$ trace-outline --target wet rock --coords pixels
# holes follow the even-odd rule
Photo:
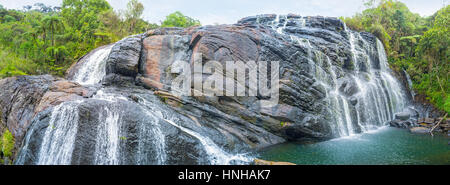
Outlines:
[[[46,109],[60,104],[67,101],[71,101],[92,96],[94,89],[80,86],[79,84],[56,78],[49,75],[44,75],[40,76],[21,76],[8,78],[0,80],[0,89],[4,89],[0,95],[0,121],[1,125],[0,128],[9,128],[15,139],[15,151],[22,145],[22,140],[33,121],[38,114]]]
[[[42,76],[22,76],[7,78],[0,80],[0,89],[2,89],[2,93],[0,93],[0,111],[2,127],[6,127],[14,135],[16,142],[16,147],[20,146],[22,139],[31,123],[36,111],[35,110],[41,99],[48,90],[51,84],[57,80],[49,75],[44,75]]]
[[[341,85],[339,89],[342,93],[350,97],[351,96],[352,96],[359,92],[360,90],[356,83],[353,79],[347,79],[349,80],[345,80]]]
[[[409,119],[410,117],[410,113],[406,112],[403,112],[395,114],[395,119],[401,120],[404,121]]]
[[[289,121],[293,122],[297,120],[301,113],[302,113],[301,110],[295,107],[290,106],[288,105],[280,104],[273,107],[265,107],[261,108],[260,112],[264,115],[267,115],[275,118],[281,121]]]
[[[138,73],[138,66],[140,58],[142,45],[141,36],[132,36],[124,39],[116,43],[113,47],[109,56],[107,60],[106,73],[109,74],[113,73],[129,77],[135,77]]]
[[[389,122],[389,124],[391,127],[402,128],[408,129],[409,128],[418,126],[419,125],[415,124],[415,121],[413,120],[402,120],[396,119],[394,120]]]
[[[74,140],[71,160],[70,164],[78,165],[95,164],[161,164],[158,158],[161,154],[157,147],[159,146],[157,142],[164,142],[166,161],[162,161],[166,164],[209,164],[207,153],[198,139],[182,131],[161,119],[158,119],[150,114],[138,104],[133,101],[119,100],[114,103],[108,101],[96,99],[87,99],[81,102],[68,105],[76,112],[68,112],[70,117],[77,117],[77,120],[73,120],[72,127],[76,127],[76,135]],[[29,136],[26,141],[27,145],[23,150],[16,163],[19,164],[36,164],[42,156],[41,149],[44,136],[49,129],[56,129],[54,123],[48,119],[58,113],[53,111],[53,108],[49,108],[38,115],[33,121],[33,127],[28,131]],[[99,158],[93,153],[99,150],[105,150],[103,154],[114,155],[108,152],[109,147],[118,147],[118,151],[114,158],[106,156]],[[155,135],[155,130],[151,127],[158,127],[164,132],[163,140],[158,140]],[[107,134],[114,134],[114,127],[120,128],[117,137],[112,138]],[[101,127],[108,127],[112,133],[106,132]],[[57,143],[63,145],[69,143]],[[54,140],[59,139],[55,136]],[[116,114],[120,113],[120,117]],[[105,148],[98,148],[100,146]]]
[[[36,108],[34,113],[38,113],[49,107],[58,105],[64,102],[78,100],[85,98],[91,97],[96,89],[92,87],[84,87],[76,83],[64,80],[56,81],[51,84],[48,91],[44,94]]]
[[[326,97],[338,90],[337,104],[347,103],[353,126],[358,127],[358,119],[369,121],[365,116],[357,117],[357,109],[362,109],[367,101],[358,98],[361,91],[355,78],[355,66],[365,73],[371,65],[380,70],[378,53],[372,52],[366,56],[354,56],[360,61],[373,61],[370,65],[366,63],[355,63],[349,40],[349,33],[340,19],[323,17],[302,17],[291,14],[286,17],[297,19],[287,21],[285,17],[279,17],[281,26],[286,25],[281,33],[271,27],[277,15],[263,15],[245,18],[233,25],[223,25],[186,28],[162,28],[151,30],[144,34],[129,37],[115,44],[106,61],[106,74],[101,84],[84,87],[68,81],[51,77],[30,78],[23,83],[0,81],[0,86],[12,92],[0,95],[0,104],[3,108],[2,121],[7,121],[6,125],[22,135],[31,122],[33,126],[28,131],[29,136],[17,164],[36,164],[45,132],[54,127],[50,122],[54,110],[65,103],[74,103],[75,109],[64,114],[78,119],[65,128],[77,129],[70,164],[211,164],[222,159],[210,153],[223,150],[224,156],[265,147],[287,141],[319,141],[337,137],[333,130],[338,110],[329,109],[333,102]],[[271,97],[259,92],[254,96],[177,96],[171,94],[172,82],[182,74],[177,68],[185,64],[192,66],[200,58],[204,64],[213,60],[225,67],[228,61],[242,61],[250,71],[263,61],[279,61],[280,93],[278,105],[269,108],[260,106],[260,101]],[[368,33],[360,33],[368,47],[357,47],[363,50],[377,50],[377,38]],[[414,126],[411,120],[398,119],[391,122],[392,126],[408,128]],[[69,69],[67,78],[71,79],[90,53]],[[245,78],[245,83],[238,84],[236,78],[230,77],[234,87],[249,87],[249,79]],[[113,97],[101,98],[103,91],[108,91]],[[203,80],[212,77],[210,73],[202,72]],[[225,69],[216,73],[226,77]],[[220,87],[212,92],[225,91]],[[365,44],[359,39],[358,46]],[[111,125],[112,118],[118,119]],[[114,149],[120,152],[111,154]],[[109,133],[112,129],[119,132]],[[173,65],[177,61],[185,62]],[[336,73],[332,79],[331,72]],[[191,86],[201,82],[195,81]],[[356,127],[355,132],[361,131]]]
[[[354,106],[358,103],[358,99],[356,97],[352,97],[350,100],[350,103]]]

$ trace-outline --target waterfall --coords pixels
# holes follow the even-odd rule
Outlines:
[[[405,106],[405,98],[399,82],[392,76],[392,72],[388,66],[387,57],[382,43],[377,39],[375,44],[371,44],[359,33],[351,30],[344,24],[344,33],[346,36],[353,63],[353,69],[343,77],[338,78],[335,72],[336,68],[342,68],[342,66],[333,66],[333,61],[319,49],[312,46],[311,41],[305,38],[301,38],[295,33],[291,33],[285,28],[294,25],[299,29],[309,29],[306,25],[307,20],[303,17],[290,17],[277,15],[276,19],[266,24],[278,33],[282,35],[288,35],[292,43],[299,45],[307,50],[307,57],[310,63],[314,66],[315,72],[315,76],[319,84],[324,86],[327,90],[325,101],[330,105],[328,109],[332,114],[332,118],[335,123],[330,125],[336,137],[349,136],[355,134],[359,131],[366,132],[385,125],[394,118],[395,113],[400,112]],[[348,97],[339,90],[339,86],[343,81],[352,82],[357,86],[358,92],[350,97]],[[372,61],[370,56],[376,56],[379,61]],[[356,105],[350,104],[350,99],[357,101]]]
[[[171,163],[170,141],[166,139],[172,137],[171,132],[165,133],[167,128],[175,129],[195,142],[206,156],[209,164],[225,164],[248,163],[253,159],[248,153],[228,151],[205,134],[210,128],[198,126],[192,121],[187,121],[183,115],[161,103],[156,96],[144,93],[137,89],[115,89],[111,87],[100,87],[92,98],[62,103],[51,110],[49,124],[46,128],[34,162],[38,164],[72,164],[73,153],[77,143],[77,135],[83,131],[78,129],[85,125],[80,123],[80,111],[94,103],[96,108],[94,121],[87,121],[93,125],[92,129],[93,151],[89,163],[104,165],[133,163],[134,164],[166,164]],[[324,108],[318,109],[317,114],[323,113],[323,117],[328,121],[332,133],[336,137],[352,136],[361,132],[368,132],[383,126],[405,107],[405,98],[399,83],[394,77],[389,67],[386,54],[383,45],[379,40],[373,41],[363,34],[349,30],[345,25],[343,30],[336,32],[338,39],[348,52],[342,53],[352,59],[352,66],[345,67],[341,61],[333,61],[336,57],[329,54],[323,48],[320,42],[306,35],[310,25],[307,19],[300,17],[279,16],[267,23],[281,39],[299,48],[297,52],[306,55],[299,58],[315,80],[313,86],[323,86],[325,90],[325,96],[317,99]],[[91,52],[80,66],[72,80],[83,85],[95,85],[101,82],[106,73],[106,63],[113,46],[107,46]],[[130,107],[139,113],[139,117],[131,120],[132,126],[127,125],[127,112],[135,113],[123,108]],[[132,130],[132,139],[128,140],[128,129]],[[348,93],[345,88],[351,88],[358,89]],[[28,133],[38,132],[33,126]],[[23,163],[23,156],[27,154],[21,154],[18,159]],[[24,152],[30,146],[25,141]],[[31,134],[27,134],[26,141],[30,140]],[[300,30],[292,31],[293,26]],[[133,153],[128,157],[126,152]],[[341,35],[344,40],[339,40]]]
[[[134,160],[136,164],[155,164],[148,159],[156,159],[156,164],[166,164],[167,158],[165,135],[161,128],[162,124],[167,123],[179,129],[183,132],[197,139],[204,148],[209,160],[209,163],[214,164],[248,163],[253,159],[245,154],[232,154],[225,151],[210,139],[195,131],[175,123],[172,119],[176,119],[176,117],[168,116],[167,109],[165,112],[162,105],[151,103],[136,94],[142,100],[139,104],[143,111],[147,120],[138,124],[137,131],[137,149]],[[125,113],[121,108],[121,103],[125,102],[134,103],[119,93],[110,92],[106,92],[104,88],[100,88],[90,100],[97,100],[103,102],[99,106],[98,117],[96,117],[98,124],[95,128],[95,149],[92,164],[103,165],[113,165],[124,164],[121,143],[126,142],[125,132],[122,127],[121,115]],[[72,164],[72,153],[75,147],[79,121],[79,113],[78,106],[84,103],[84,101],[75,101],[73,102],[65,102],[55,107],[51,113],[51,119],[49,125],[46,129],[36,164],[63,165]],[[111,50],[112,45],[93,52],[87,60],[82,64],[72,80],[84,85],[93,85],[99,83],[105,74],[106,61]],[[28,142],[30,139],[31,131],[25,144],[24,150],[28,150]],[[24,160],[20,160],[19,164],[24,162]],[[152,149],[155,148],[156,156]]]
[[[70,164],[72,157],[72,152],[74,147],[76,132],[77,134],[78,123],[79,119],[78,114],[78,106],[82,101],[77,101],[75,102],[66,102],[59,105],[54,108],[51,114],[49,125],[46,129],[39,152],[37,159],[37,164],[47,165],[56,164],[62,164],[66,165]]]
[[[252,161],[250,157],[246,156],[246,154],[231,154],[224,151],[219,147],[210,139],[207,137],[202,136],[202,135],[191,130],[176,124],[172,121],[167,119],[163,119],[172,125],[178,128],[184,132],[198,139],[204,147],[205,150],[208,154],[209,159],[212,165],[213,164],[231,164],[232,161],[237,161],[248,162]]]
[[[413,83],[409,74],[404,70],[403,71],[404,75],[405,74],[407,80],[408,86],[408,88],[410,92],[412,100],[413,98],[414,100],[415,95],[416,95],[413,88]]]
[[[245,153],[232,154],[225,151],[211,140],[211,139],[193,130],[180,125],[174,122],[183,122],[175,117],[165,109],[145,100],[144,98],[140,97],[141,101],[139,102],[144,106],[150,111],[148,113],[161,120],[166,122],[179,129],[185,133],[192,136],[198,140],[203,147],[208,156],[210,164],[223,165],[227,165],[236,163],[248,163],[252,161],[252,157]]]
[[[105,120],[99,123],[97,130],[98,132],[96,137],[95,156],[95,164],[102,165],[119,165],[119,152],[118,147],[119,149],[120,135],[120,120],[118,112],[110,110],[108,107],[104,107],[104,111],[106,115],[101,114],[99,120]]]
[[[121,127],[120,116],[123,110],[120,109],[117,105],[118,101],[128,101],[128,99],[120,94],[112,93],[107,93],[100,89],[93,98],[94,99],[103,100],[109,102],[110,106],[104,107],[107,116],[100,115],[100,120],[106,120],[98,126],[98,130],[95,155],[96,159],[94,164],[121,164],[118,156],[120,152],[119,143],[127,138],[121,135]],[[139,123],[138,132],[138,143],[136,164],[142,165],[146,164],[150,164],[149,158],[153,158],[156,157],[158,164],[165,164],[166,160],[165,141],[165,136],[161,130],[161,121],[154,113],[145,107],[141,108],[149,119],[147,123]],[[156,147],[157,156],[152,156],[149,145]]]
[[[90,55],[80,67],[78,71],[75,75],[72,80],[75,82],[77,82],[82,85],[92,85],[100,82],[106,74],[106,61],[113,46],[114,45],[111,45],[97,50]]]

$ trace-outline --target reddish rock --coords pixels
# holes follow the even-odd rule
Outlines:
[[[49,107],[58,105],[59,104],[63,102],[77,100],[77,99],[81,99],[84,97],[88,97],[92,95],[92,92],[78,84],[73,82],[62,80],[64,81],[57,81],[51,84],[49,91],[46,92],[41,99],[41,100],[39,104],[35,109],[35,113],[38,113],[44,110]]]
[[[149,87],[153,87],[157,89],[162,89],[163,87],[162,83],[160,83],[161,70],[159,64],[161,60],[161,56],[160,55],[163,49],[163,39],[167,36],[161,35],[157,35],[155,36],[149,37],[145,39],[144,38],[143,44],[146,51],[146,60],[144,65],[143,66],[144,76],[141,80],[141,82],[145,84]]]

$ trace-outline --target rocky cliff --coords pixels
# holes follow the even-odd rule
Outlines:
[[[384,125],[406,106],[407,99],[404,90],[389,70],[383,46],[377,38],[368,33],[358,33],[347,29],[343,22],[335,18],[267,15],[243,18],[237,24],[186,28],[163,28],[151,30],[144,34],[128,37],[114,44],[96,49],[69,68],[65,80],[48,76],[20,76],[1,80],[0,108],[1,127],[8,128],[16,138],[16,164],[238,164],[252,161],[252,150],[291,140],[324,140],[362,132]],[[228,61],[258,62],[265,61],[279,61],[280,95],[278,105],[269,108],[260,106],[257,101],[267,98],[261,95],[251,96],[176,96],[170,93],[173,88],[171,84],[178,74],[171,71],[174,61],[183,61],[191,65],[195,59],[194,53],[200,53],[204,62],[215,60],[224,65]]]

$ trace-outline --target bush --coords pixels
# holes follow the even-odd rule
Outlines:
[[[162,23],[161,27],[182,27],[187,28],[185,27],[199,26],[201,25],[200,21],[194,19],[184,15],[180,12],[178,11],[166,16],[166,18]]]
[[[39,65],[34,62],[30,60],[19,57],[16,54],[5,49],[0,47],[0,78],[32,74],[37,74],[38,71],[40,71]]]
[[[1,139],[1,150],[3,154],[3,156],[7,157],[11,157],[12,156],[12,152],[14,147],[14,139],[11,133],[11,132],[8,131],[10,130],[6,130],[3,134],[2,138]]]

